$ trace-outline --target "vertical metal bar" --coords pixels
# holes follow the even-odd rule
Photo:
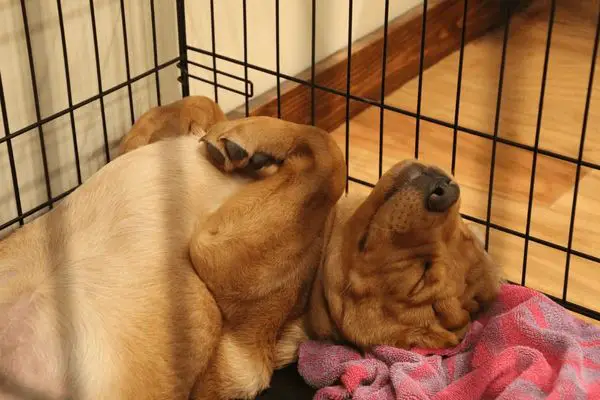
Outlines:
[[[214,90],[214,98],[216,103],[218,103],[218,76],[217,72],[216,43],[215,15],[214,8],[214,0],[210,0],[210,5],[211,35],[212,57],[213,72]]]
[[[155,4],[155,0],[150,0],[151,18],[152,33],[153,49],[154,67],[157,68],[158,66],[158,57],[157,38],[156,27]],[[159,107],[161,104],[161,96],[160,83],[159,72],[160,71],[156,70],[155,75],[156,88],[157,98],[157,103]]]
[[[38,92],[37,81],[35,71],[32,48],[28,22],[25,0],[21,0],[21,9],[28,56],[33,95],[34,99],[35,112],[37,121],[41,121],[41,113]],[[45,144],[44,135],[42,125],[38,126],[38,134],[40,143],[42,160],[49,208],[53,209],[53,203],[47,158]]]
[[[89,0],[94,47],[97,80],[98,94],[103,93],[102,83],[102,79],[99,53],[98,38],[95,15],[95,9],[93,0]],[[105,159],[107,163],[110,161],[110,154],[106,116],[104,101],[104,97],[100,96],[99,100],[100,104],[103,133],[104,143]]]
[[[423,4],[422,27],[421,38],[420,51],[419,72],[418,87],[417,100],[416,121],[415,140],[415,144],[414,157],[418,160],[419,154],[420,126],[421,115],[422,93],[423,74],[424,66],[424,54],[426,33],[427,13],[427,0],[424,0]]]
[[[457,86],[454,121],[453,136],[451,171],[453,175],[455,175],[458,134],[458,128],[460,108],[460,99],[461,95],[462,81],[464,58],[465,41],[467,22],[468,0],[464,0],[463,19],[460,48],[458,71]]]
[[[129,56],[128,47],[128,43],[126,23],[126,18],[124,0],[120,0],[121,16],[122,27],[124,48],[125,62],[127,83],[129,99],[129,102],[131,121],[132,126],[135,122],[135,118],[133,102],[133,97],[131,81],[131,76]]]
[[[530,183],[525,235],[521,284],[526,285],[526,276],[528,256],[529,238],[531,226],[531,222],[533,203],[538,152],[541,130],[545,92],[550,54],[552,35],[556,5],[556,0],[552,0],[551,5],[548,25],[545,55],[543,67],[537,120],[536,127],[532,162]]]
[[[12,140],[8,139],[6,143],[11,173],[15,201],[17,214],[20,226],[24,225],[22,206],[20,196],[20,192],[15,160],[12,145]],[[4,132],[4,136],[8,136],[10,132],[9,124],[4,91],[2,77],[0,73],[0,104],[2,115]]]
[[[385,92],[386,71],[387,59],[388,26],[389,12],[389,0],[385,0],[384,23],[384,39],[383,43],[382,66],[380,97],[380,111],[379,126],[380,130],[379,135],[379,147],[378,170],[378,177],[381,178],[383,171],[383,150],[384,128],[384,114]]]
[[[276,68],[277,90],[277,117],[281,119],[281,94],[280,71],[280,24],[279,19],[280,15],[279,6],[279,0],[275,0],[275,12],[276,34]]]
[[[249,109],[248,86],[248,54],[247,31],[247,7],[246,0],[242,0],[243,18],[243,40],[244,62],[244,82],[245,104],[245,114],[247,118],[249,115]]]
[[[181,79],[182,97],[186,97],[189,96],[189,78],[187,70],[187,47],[186,24],[185,0],[176,0],[178,32],[178,39],[180,62],[182,74],[181,75]]]
[[[78,147],[78,143],[77,136],[74,113],[72,109],[73,103],[71,85],[67,50],[62,7],[61,0],[57,0],[57,8],[63,55],[68,103],[69,109],[71,127],[76,167],[76,171],[78,184],[82,184],[81,168]]]
[[[349,189],[349,165],[350,148],[349,144],[350,138],[350,102],[351,80],[351,71],[352,49],[352,37],[353,15],[353,0],[349,0],[348,34],[347,47],[347,64],[346,95],[346,105],[345,103],[346,111],[345,118],[346,122],[345,133],[345,153],[347,177],[346,178],[346,193]]]
[[[316,70],[315,72],[316,56],[316,0],[312,0],[312,21],[311,44],[311,125],[315,125],[316,120],[315,99],[316,92],[315,87],[316,81],[315,83]]]
[[[499,128],[502,94],[507,47],[509,35],[511,12],[510,6],[505,4],[506,16],[505,27],[503,41],[501,61],[497,100],[496,106],[494,128],[492,142],[492,149],[490,173],[489,183],[488,202],[486,217],[485,250],[489,250],[489,244],[490,226],[492,205],[493,193],[493,186],[495,170],[495,160],[496,156],[497,140]]]
[[[571,255],[573,243],[574,226],[576,217],[576,211],[582,163],[583,159],[588,119],[595,74],[596,60],[598,53],[598,47],[600,36],[600,8],[597,17],[595,39],[592,55],[589,79],[583,118],[582,130],[580,138],[580,142],[575,175],[574,190],[569,229],[564,280],[562,299],[566,302],[568,291],[568,286],[570,267]]]

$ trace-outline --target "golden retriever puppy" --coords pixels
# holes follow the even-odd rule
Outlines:
[[[251,398],[268,386],[275,362],[275,345],[284,323],[301,315],[308,299],[308,289],[321,258],[328,216],[344,190],[345,166],[340,149],[328,134],[319,129],[268,118],[253,118],[219,123],[211,128],[201,144],[192,134],[160,140],[121,155],[99,171],[51,211],[9,235],[0,244],[0,399],[42,398],[107,399],[218,399]],[[259,170],[270,164],[277,165],[277,173],[257,180],[245,177],[232,169]]]
[[[119,156],[137,148],[165,138],[186,135],[202,136],[207,129],[218,122],[225,121],[226,117],[220,107],[210,99],[204,96],[190,96],[163,106],[151,108],[140,117],[122,140],[119,147]]]

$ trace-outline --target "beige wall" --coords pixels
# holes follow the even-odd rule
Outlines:
[[[0,4],[0,65],[11,133],[35,122],[36,118],[20,0],[2,0]],[[49,0],[30,0],[26,2],[42,119],[68,107],[64,66],[56,2]],[[98,93],[89,0],[62,0],[62,10],[66,33],[73,103],[78,103]],[[293,75],[310,66],[311,50],[311,0],[281,0],[280,20],[281,32],[281,73]],[[118,0],[94,0],[103,88],[108,89],[123,82],[126,78],[120,4]],[[70,114],[66,114],[43,126],[52,195],[57,195],[77,184]],[[47,200],[38,130],[34,129],[12,140],[16,163],[23,211],[30,210]],[[247,0],[248,62],[275,70],[275,2],[270,0]],[[86,179],[105,163],[103,131],[99,100],[77,109],[73,115],[76,127],[82,179]],[[154,66],[149,1],[125,0],[125,8],[131,77],[141,74]],[[319,0],[317,4],[316,56],[318,60],[346,46],[348,9],[346,0]],[[223,55],[243,60],[242,0],[215,0],[216,50]],[[178,56],[175,1],[155,0],[156,6],[159,64]],[[104,98],[110,148],[113,153],[118,141],[131,125],[127,86]],[[209,0],[187,0],[187,35],[189,45],[211,50]],[[384,1],[354,0],[353,38],[357,39],[383,25]],[[0,224],[15,217],[16,211],[7,146],[4,142],[0,147]],[[132,85],[135,119],[156,103],[155,77],[154,73]],[[176,100],[180,95],[175,65],[159,72],[162,103]],[[277,84],[273,76],[249,70],[249,78],[254,84],[255,94],[260,94]],[[244,97],[220,89],[219,102],[226,111],[244,103]],[[421,0],[391,1],[390,19],[419,4]],[[243,77],[243,68],[219,59],[217,69]],[[213,96],[212,85],[192,81],[191,93]],[[190,53],[190,59],[212,67],[212,58]],[[243,83],[224,78],[219,82],[243,91]],[[192,73],[212,80],[212,73],[193,67]]]

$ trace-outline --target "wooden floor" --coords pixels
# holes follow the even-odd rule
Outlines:
[[[599,0],[576,2],[565,0],[558,2],[553,32],[540,132],[539,147],[577,159],[578,156]],[[549,6],[542,4],[511,20],[497,136],[533,147],[535,139],[548,24]],[[501,29],[465,46],[459,125],[491,134],[494,132],[503,33]],[[537,157],[531,231],[535,237],[567,246],[576,170],[576,164],[541,155]],[[533,156],[530,151],[498,143],[496,151],[491,217],[491,222],[525,233]],[[492,148],[491,140],[460,132],[457,139],[456,177],[463,189],[463,213],[486,220]],[[580,171],[579,192],[572,248],[600,258],[600,171],[584,167]],[[378,176],[380,108],[371,107],[350,121],[350,175],[375,184]],[[449,122],[454,122],[459,51],[424,72],[421,114]],[[562,295],[566,258],[565,253],[530,241],[527,260],[527,285],[558,297]],[[414,118],[386,111],[384,117],[383,166],[385,170],[402,159],[414,157],[416,123]],[[600,265],[572,255],[567,300],[600,311]],[[454,130],[436,124],[420,121],[419,159],[436,164],[450,171]],[[524,257],[524,240],[492,229],[490,239],[490,253],[503,267],[508,278],[520,283]],[[583,159],[600,165],[600,83],[598,78],[593,90]],[[418,78],[386,97],[387,104],[416,112]],[[345,124],[333,132],[341,147],[345,146]],[[366,190],[356,184],[349,190]]]

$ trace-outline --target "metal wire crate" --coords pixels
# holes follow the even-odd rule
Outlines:
[[[281,72],[280,57],[280,1],[275,0],[275,30],[272,37],[276,44],[276,66],[274,70],[250,63],[248,57],[247,0],[240,0],[239,5],[242,16],[243,56],[240,60],[215,52],[215,19],[214,0],[210,0],[210,8],[205,11],[210,14],[212,41],[212,48],[204,48],[188,43],[186,36],[186,5],[184,0],[177,0],[171,3],[176,13],[176,24],[171,28],[177,31],[177,55],[159,63],[158,51],[156,5],[155,0],[149,0],[150,18],[153,55],[153,67],[136,74],[132,73],[125,2],[119,0],[123,53],[126,79],[108,87],[103,79],[96,12],[98,5],[89,0],[90,32],[92,36],[95,61],[89,72],[89,80],[97,85],[97,93],[75,103],[70,74],[70,65],[76,61],[69,52],[62,0],[56,2],[59,24],[61,53],[54,56],[63,58],[68,107],[44,117],[40,103],[40,80],[36,73],[35,62],[37,55],[32,45],[32,28],[27,14],[32,8],[23,0],[18,4],[24,36],[24,48],[28,61],[28,69],[21,72],[29,79],[32,90],[35,121],[14,130],[9,114],[12,100],[5,95],[5,83],[0,74],[0,99],[4,134],[0,139],[0,146],[6,146],[13,189],[6,188],[14,195],[15,216],[0,221],[0,233],[5,233],[14,227],[47,210],[74,190],[85,180],[80,166],[80,143],[82,138],[78,133],[74,115],[79,110],[91,104],[99,105],[103,139],[102,150],[105,162],[110,162],[109,119],[105,110],[105,103],[110,95],[126,89],[128,93],[128,110],[132,124],[136,119],[133,87],[136,83],[149,77],[154,77],[157,106],[163,103],[160,72],[176,65],[180,72],[178,77],[182,96],[190,95],[190,82],[194,80],[202,82],[214,88],[214,100],[219,101],[219,90],[243,96],[245,115],[250,113],[250,101],[255,95],[254,84],[248,79],[249,71],[257,71],[276,78],[277,102],[277,116],[281,117],[281,79],[309,87],[310,97],[311,123],[315,123],[317,90],[345,98],[346,116],[346,159],[349,164],[350,123],[350,102],[359,102],[380,108],[378,176],[383,173],[384,129],[384,111],[398,113],[416,119],[414,156],[418,158],[422,120],[453,131],[452,170],[454,174],[458,155],[457,138],[461,135],[474,135],[491,142],[491,159],[486,218],[482,219],[467,215],[463,218],[485,226],[486,247],[489,243],[490,231],[497,230],[524,240],[522,275],[520,284],[526,284],[528,252],[531,242],[566,253],[562,296],[550,296],[556,301],[572,311],[600,320],[600,312],[568,301],[569,280],[572,255],[600,265],[600,257],[575,249],[573,241],[580,177],[583,167],[600,171],[600,165],[583,159],[600,31],[600,9],[597,14],[596,30],[589,72],[588,84],[577,158],[540,147],[540,135],[556,7],[556,0],[551,0],[534,145],[528,145],[499,136],[500,107],[503,93],[505,66],[512,8],[506,6],[502,23],[504,31],[493,132],[486,132],[461,125],[459,119],[465,45],[465,33],[468,28],[467,13],[468,0],[457,0],[464,5],[456,96],[447,100],[455,104],[454,120],[446,121],[421,113],[425,53],[427,44],[425,40],[428,11],[428,0],[423,1],[422,28],[414,40],[420,40],[420,61],[416,112],[386,104],[385,97],[388,38],[387,34],[390,0],[385,0],[382,76],[372,76],[381,82],[381,95],[378,101],[351,93],[352,31],[353,0],[348,0],[349,13],[347,51],[348,60],[345,91],[315,83],[317,8],[317,0],[311,0],[311,79],[303,79]],[[531,226],[537,163],[539,155],[568,162],[576,167],[567,246],[531,235]],[[531,175],[525,229],[520,231],[492,222],[492,213],[495,169],[498,143],[532,153]],[[60,118],[69,116],[76,172],[76,184],[65,190],[55,191],[52,187],[44,132],[47,125]],[[21,196],[22,187],[13,144],[24,135],[37,136],[39,143],[39,158],[43,167],[45,201],[33,206],[24,205]],[[218,60],[236,65],[243,69],[243,77],[216,69]],[[207,65],[190,59],[192,54],[208,57],[212,62]],[[374,183],[349,176],[348,181],[372,187]],[[243,90],[224,83],[223,78],[243,83]],[[210,72],[213,78],[209,79],[194,72],[193,67]]]

